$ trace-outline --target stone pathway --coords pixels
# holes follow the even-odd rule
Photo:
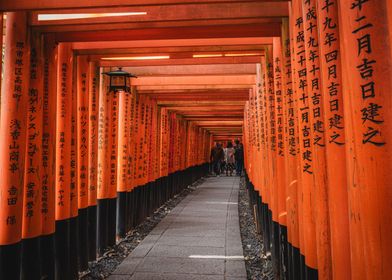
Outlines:
[[[116,269],[108,279],[113,280],[127,279],[138,280],[160,280],[164,279],[173,280],[235,280],[246,279],[246,273],[239,227],[238,206],[238,199],[239,177],[210,177],[171,211]]]

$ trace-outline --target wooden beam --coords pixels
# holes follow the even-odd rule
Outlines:
[[[110,49],[106,54],[96,55],[89,55],[90,60],[102,60],[106,61],[111,60],[130,60],[128,58],[135,58],[147,56],[152,57],[165,57],[169,56],[171,59],[187,59],[194,58],[193,55],[206,56],[206,58],[213,57],[240,57],[238,56],[256,57],[265,56],[264,46],[256,50],[229,50],[229,51],[221,49],[213,51],[209,50],[209,48],[205,47],[194,51],[182,51],[179,47],[177,51],[172,52],[157,50],[151,50],[150,52],[138,53],[131,52],[129,53],[110,53]]]
[[[131,40],[108,41],[103,41],[75,42],[72,44],[74,51],[80,50],[93,51],[101,49],[111,49],[118,48],[116,49],[131,48],[140,48],[163,47],[170,47],[203,46],[216,46],[243,45],[271,45],[273,38],[271,37],[238,37],[236,38],[213,38],[185,39],[173,39],[153,40],[152,38],[145,40]]]
[[[208,64],[206,65],[183,65],[179,66],[175,65],[159,66],[130,67],[123,67],[123,70],[129,72],[138,76],[168,76],[172,75],[174,76],[197,75],[203,75],[238,74],[256,74],[256,68],[255,64]]]
[[[206,100],[215,101],[219,101],[223,100],[228,101],[234,101],[241,100],[245,101],[249,98],[231,96],[227,97],[221,96],[216,96],[208,97],[204,96],[188,97],[185,96],[185,97],[174,96],[166,97],[165,96],[161,97],[156,97],[152,96],[151,98],[152,98],[159,101],[185,101],[183,100],[200,101]]]
[[[215,45],[191,46],[174,46],[152,47],[137,47],[130,44],[130,48],[115,48],[79,50],[77,48],[74,52],[78,55],[89,55],[91,60],[99,59],[104,56],[109,54],[112,55],[122,55],[126,54],[131,55],[139,55],[155,53],[168,53],[166,54],[174,53],[189,52],[187,53],[210,52],[225,52],[229,53],[234,52],[244,52],[248,53],[261,52],[265,53],[265,49],[266,45],[258,44],[260,45],[255,44],[247,45],[243,44],[239,45],[224,45],[215,43]]]
[[[223,64],[247,64],[254,63],[252,64],[260,63],[261,59],[261,56],[244,56],[240,57],[223,57],[201,58],[195,58],[173,59],[165,59],[143,60],[113,60],[115,61],[101,60],[99,62],[100,67],[119,67],[117,66],[126,67],[156,66],[177,65],[200,65]]]
[[[208,111],[212,108],[217,110],[221,110],[242,109],[242,111],[244,107],[246,102],[244,101],[223,101],[219,103],[219,107],[215,101],[194,101],[196,102],[188,101],[180,101],[173,103],[175,102],[169,101],[158,101],[158,105],[162,106],[169,107],[172,109],[181,110],[206,111]]]
[[[201,117],[192,117],[184,116],[185,121],[186,120],[195,121],[211,121],[220,120],[235,121],[242,120],[242,117],[225,116],[221,116]]]
[[[157,76],[147,77],[145,76],[131,79],[131,84],[139,88],[143,86],[172,86],[170,85],[179,86],[187,86],[198,85],[207,87],[211,85],[246,85],[253,86],[256,82],[255,75],[241,75],[215,75],[181,76],[165,76],[155,77]]]
[[[69,32],[55,33],[55,40],[58,42],[82,42],[105,41],[141,40],[152,40],[175,39],[188,39],[211,38],[230,38],[253,37],[269,37],[280,36],[281,27],[279,23],[268,23],[264,24],[256,25],[249,24],[237,25],[205,26],[194,26],[186,27],[164,28],[136,29],[121,30],[99,31]]]
[[[204,0],[200,1],[194,0],[109,0],[97,0],[93,1],[89,0],[42,0],[38,1],[24,0],[0,0],[0,11],[32,10],[47,9],[55,9],[78,8],[92,8],[115,7],[129,6],[130,7],[134,6],[147,5],[166,5],[184,3],[190,3],[188,4],[204,2],[206,3],[223,2],[250,2],[246,0]],[[285,0],[268,0],[267,2],[277,2],[275,1],[288,2]]]
[[[43,33],[50,33],[72,31],[89,31],[106,30],[129,29],[154,28],[172,27],[181,26],[198,26],[209,25],[250,24],[279,23],[281,22],[281,18],[241,18],[239,19],[215,19],[193,20],[167,21],[135,22],[122,22],[107,24],[89,24],[67,25],[44,25],[34,26],[33,29]]]
[[[146,6],[122,7],[110,7],[90,9],[72,9],[48,11],[33,11],[31,25],[60,25],[101,24],[108,25],[109,20],[111,23],[142,22],[182,21],[197,20],[231,19],[250,18],[279,18],[288,16],[288,5],[283,2],[233,2],[229,3],[204,3],[182,4]],[[82,18],[76,19],[54,20],[38,20],[39,14],[60,14],[64,16],[66,14],[84,14],[86,13],[95,14],[97,17]],[[138,15],[132,16],[128,15],[120,16],[102,16],[98,18],[98,14],[119,13],[126,13],[128,12],[145,12],[145,15]]]
[[[137,87],[138,91],[142,91],[161,90],[168,90],[175,89],[173,90],[192,89],[198,90],[219,89],[248,89],[252,88],[252,84],[248,84],[224,85],[218,84],[210,85],[201,84],[197,85],[155,85],[139,86]]]

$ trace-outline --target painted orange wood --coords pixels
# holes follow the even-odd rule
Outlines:
[[[0,137],[0,151],[2,155],[0,159],[0,170],[2,177],[0,188],[1,192],[0,199],[1,203],[0,219],[1,217],[0,230],[0,245],[12,244],[20,241],[22,233],[23,193],[26,139],[26,113],[28,98],[28,76],[29,46],[28,36],[26,28],[26,13],[9,13],[6,26],[5,47],[4,74],[4,81],[2,85],[1,118],[1,122],[0,129],[2,137]]]
[[[99,101],[98,124],[98,156],[97,179],[97,199],[104,199],[109,198],[110,166],[110,143],[109,139],[110,135],[110,128],[109,124],[110,114],[110,92],[107,91],[106,86],[106,81],[101,74],[99,90]]]
[[[77,176],[78,198],[78,208],[81,209],[88,207],[89,203],[88,194],[88,173],[89,153],[90,155],[88,138],[89,130],[89,92],[90,94],[89,85],[89,63],[86,56],[78,56],[77,59],[77,143],[76,147],[77,157]]]
[[[24,185],[22,238],[33,238],[42,234],[42,200],[43,196],[42,158],[43,108],[43,54],[42,37],[37,34],[33,33],[30,39],[30,75],[25,79],[29,79],[29,83],[27,113],[27,121],[25,165]]]
[[[328,5],[323,1],[317,1],[317,18],[319,33],[320,68],[323,104],[324,104],[324,122],[328,185],[328,192],[331,248],[332,268],[332,274],[330,277],[334,279],[350,279],[351,275],[350,252],[348,200],[348,192],[346,167],[345,136],[344,128],[346,124],[344,114],[342,82],[341,54],[340,50],[338,8],[337,2],[333,2]],[[335,104],[339,106],[330,106]]]
[[[391,69],[392,65],[391,48],[389,37],[390,26],[388,19],[387,10],[390,1],[337,1],[338,5],[342,58],[344,108],[346,124],[345,128],[346,136],[346,150],[349,208],[349,216],[351,251],[352,279],[387,279],[392,273],[390,262],[392,255],[392,240],[390,236],[392,229],[391,211],[392,211],[391,165],[392,109],[392,97],[390,93],[392,88]]]
[[[110,167],[108,171],[110,173],[109,177],[110,177],[108,189],[108,198],[115,198],[117,195],[117,179],[118,171],[117,167],[118,145],[118,138],[119,116],[119,92],[115,92],[111,91],[109,94],[110,113],[109,122],[109,149],[110,153],[109,157]]]
[[[71,185],[71,158],[72,116],[72,78],[73,58],[71,46],[70,44],[60,44],[58,48],[57,89],[57,111],[56,134],[56,192],[55,196],[56,200],[56,220],[61,220],[68,219],[71,214],[71,207],[70,209],[71,197],[70,187]]]
[[[329,211],[328,204],[328,182],[326,166],[325,135],[325,126],[324,116],[322,83],[320,71],[320,58],[319,45],[321,42],[318,38],[318,32],[316,0],[302,0],[302,10],[305,45],[305,54],[307,74],[307,90],[309,109],[309,114],[312,148],[312,159],[313,187],[311,192],[312,196],[310,205],[315,226],[317,253],[318,275],[319,279],[331,279],[332,273],[330,243]]]
[[[128,141],[129,133],[129,122],[128,117],[129,113],[128,111],[129,105],[130,93],[123,91],[118,92],[119,99],[119,103],[118,108],[119,112],[118,123],[118,146],[117,169],[117,192],[123,192],[127,191],[128,187],[127,165],[128,163],[128,154],[129,150],[128,147],[129,139]]]
[[[89,101],[88,99],[89,119],[88,146],[89,155],[88,158],[88,206],[94,206],[97,204],[98,174],[98,129],[99,107],[99,69],[94,62],[89,62],[88,77]]]
[[[276,171],[277,175],[276,182],[276,187],[278,195],[277,200],[277,211],[278,221],[280,225],[287,225],[286,191],[285,178],[286,178],[285,169],[285,156],[286,158],[284,143],[284,130],[285,126],[284,121],[284,115],[285,109],[283,87],[282,85],[283,81],[283,73],[282,50],[281,39],[275,36],[273,43],[273,72],[275,95],[275,120],[276,142]]]
[[[284,142],[285,164],[285,175],[287,218],[288,236],[288,240],[292,246],[298,249],[300,246],[299,240],[298,207],[298,168],[299,164],[298,141],[298,120],[296,108],[294,104],[294,97],[292,75],[292,63],[291,54],[290,23],[289,19],[284,19],[282,26],[282,87],[284,99],[284,120],[285,134]]]
[[[305,256],[306,265],[313,269],[317,269],[317,255],[315,229],[315,221],[313,213],[313,207],[314,191],[312,146],[313,146],[309,105],[309,98],[307,90],[306,67],[306,56],[304,32],[304,21],[302,13],[302,4],[300,0],[292,1],[293,33],[293,53],[292,58],[295,64],[292,78],[295,86],[294,93],[297,104],[297,108],[299,124],[299,132],[300,168],[299,172],[300,176],[299,201],[300,208],[299,212],[300,224],[303,234],[303,241],[301,243],[301,251]]]
[[[44,47],[44,54],[45,58],[44,65],[44,77],[43,100],[43,124],[42,147],[42,205],[42,235],[48,235],[54,233],[55,229],[55,189],[56,167],[55,161],[56,157],[56,120],[57,108],[57,84],[58,66],[57,68],[58,51],[57,46],[49,36],[45,36]]]

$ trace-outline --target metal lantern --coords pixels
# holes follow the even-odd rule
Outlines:
[[[117,91],[122,90],[126,92],[130,92],[130,80],[129,78],[133,77],[137,78],[138,77],[134,75],[125,71],[124,72],[120,66],[118,70],[106,72],[102,73],[110,77],[110,81],[109,86],[110,91]]]

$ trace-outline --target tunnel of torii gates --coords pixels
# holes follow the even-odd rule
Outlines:
[[[79,272],[87,269],[88,261],[94,261],[157,208],[194,181],[207,174],[210,150],[214,142],[242,139],[245,151],[246,181],[256,222],[261,230],[266,251],[270,251],[278,279],[390,279],[392,274],[392,150],[392,77],[391,72],[392,0],[370,0],[214,1],[136,0],[89,1],[85,0],[52,1],[0,0],[4,53],[1,101],[0,149],[0,279],[76,279]],[[119,67],[139,78],[110,77],[104,74]],[[130,86],[114,87],[121,79],[130,81]]]

